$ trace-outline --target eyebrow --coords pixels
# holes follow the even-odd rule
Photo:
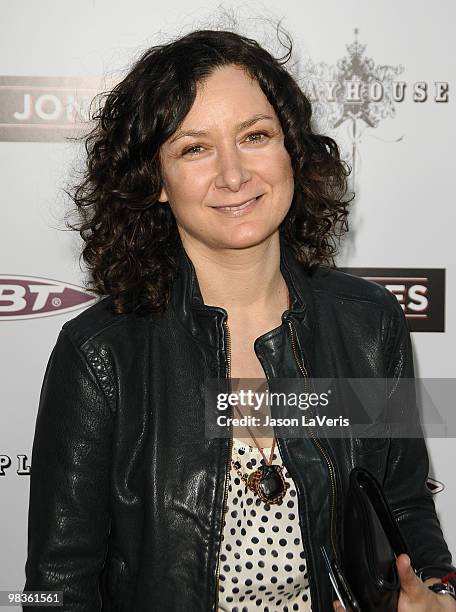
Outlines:
[[[273,120],[272,116],[259,113],[248,119],[236,125],[237,132],[238,131],[245,129],[251,126],[257,122],[264,119],[268,119]],[[186,136],[199,137],[207,135],[209,133],[205,130],[184,130],[186,131],[179,130],[173,137],[170,141],[170,144],[174,143],[177,140]]]

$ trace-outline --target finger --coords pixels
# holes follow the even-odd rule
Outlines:
[[[396,565],[399,575],[401,586],[401,590],[405,592],[408,595],[412,597],[419,594],[422,590],[424,585],[415,574],[411,565],[409,556],[406,554],[400,554],[396,560]]]
[[[336,601],[333,601],[333,607],[335,612],[343,612],[343,608],[338,600],[334,600]]]

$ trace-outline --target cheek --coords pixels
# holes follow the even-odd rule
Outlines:
[[[168,185],[168,194],[174,209],[181,215],[187,215],[199,205],[202,201],[206,192],[206,184],[202,178],[201,173],[189,172],[181,172],[170,178]]]
[[[271,181],[276,185],[288,186],[290,182],[294,185],[293,171],[290,157],[285,147],[281,146],[271,151],[271,153],[265,161],[267,166]]]
[[[274,184],[284,197],[288,195],[290,202],[294,192],[294,176],[290,158],[286,150],[285,153],[280,156],[280,160],[276,158],[273,170],[272,180]]]

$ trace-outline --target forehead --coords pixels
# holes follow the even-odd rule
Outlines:
[[[195,122],[202,123],[208,128],[210,123],[221,126],[227,122],[239,122],[255,113],[264,113],[275,117],[274,109],[267,99],[260,86],[245,70],[240,67],[231,65],[218,68],[208,77],[197,84],[197,94],[190,110],[182,123],[182,127],[196,127]]]

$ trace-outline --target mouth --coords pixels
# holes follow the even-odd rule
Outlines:
[[[237,205],[225,206],[214,206],[210,207],[222,212],[234,212],[241,211],[250,207],[260,199],[261,195]]]

